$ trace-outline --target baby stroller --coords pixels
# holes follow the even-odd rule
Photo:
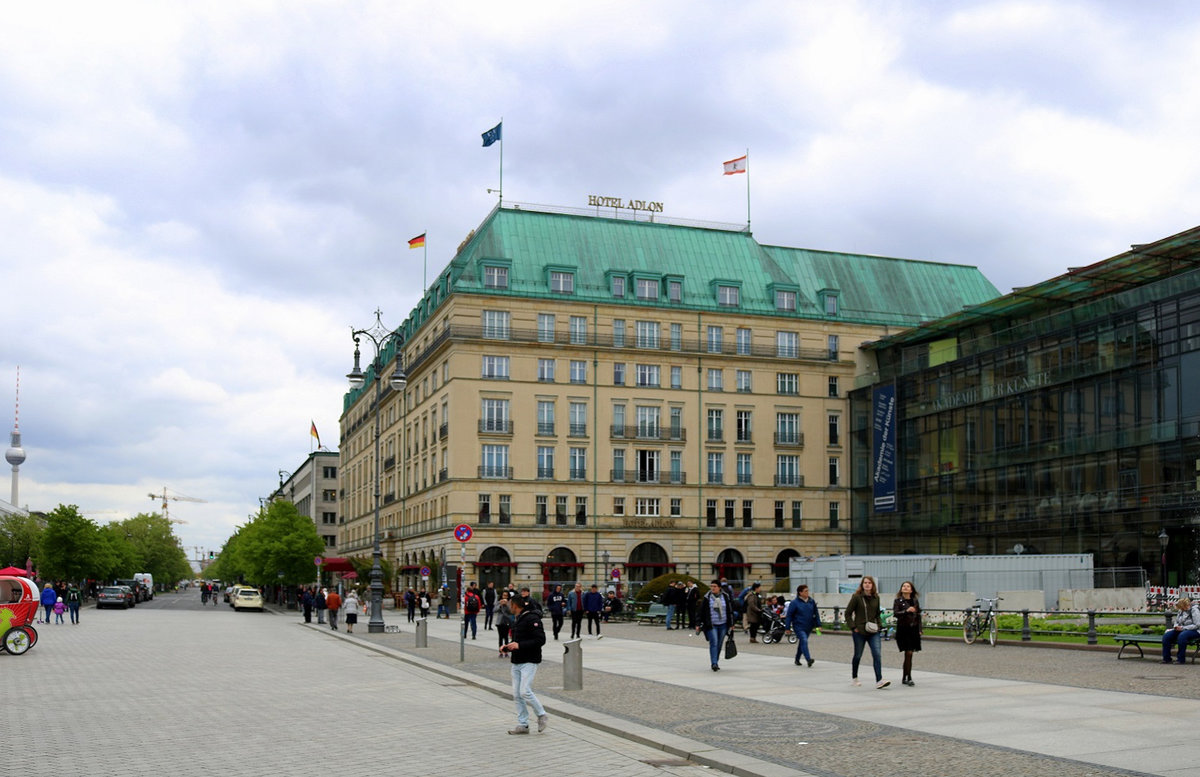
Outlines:
[[[762,621],[761,625],[762,629],[761,640],[763,644],[781,643],[786,635],[788,643],[794,644],[798,641],[795,634],[787,631],[783,618],[779,615],[769,610],[764,610],[761,615]]]

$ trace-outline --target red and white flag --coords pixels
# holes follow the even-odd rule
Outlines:
[[[729,175],[747,172],[747,154],[740,157],[724,162],[724,175]]]

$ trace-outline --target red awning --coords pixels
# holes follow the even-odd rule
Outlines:
[[[542,562],[542,566],[545,568],[583,568],[585,565],[579,562]]]
[[[342,572],[351,572],[356,570],[353,565],[348,559],[342,558],[324,558],[322,565],[323,571]]]
[[[503,567],[514,568],[518,566],[518,563],[514,562],[493,562],[473,561],[472,564],[477,568],[481,567],[485,568],[492,567]]]

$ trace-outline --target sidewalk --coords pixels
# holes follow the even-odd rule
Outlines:
[[[940,755],[926,767],[945,774],[947,756],[956,749],[986,748],[987,760],[1011,760],[1013,769],[1038,769],[1019,760],[1055,759],[1042,767],[1063,774],[1116,773],[1179,775],[1193,773],[1199,749],[1194,740],[1196,723],[1200,723],[1200,700],[918,671],[916,688],[900,686],[893,671],[884,672],[895,684],[884,691],[875,690],[868,657],[860,673],[864,686],[851,687],[847,662],[820,658],[814,668],[795,668],[789,659],[792,646],[776,646],[779,652],[768,656],[745,651],[716,674],[709,670],[704,640],[676,635],[670,643],[617,637],[613,628],[603,640],[584,638],[581,644],[586,675],[583,692],[561,692],[561,652],[552,641],[547,647],[537,684],[553,697],[584,707],[602,707],[614,684],[642,683],[637,701],[610,704],[624,720],[642,720],[669,732],[692,732],[711,745],[714,727],[734,728],[715,738],[765,742],[756,750],[776,763],[805,764],[825,747],[833,760],[836,743],[845,762],[847,745],[866,753],[860,740],[871,736],[883,743],[881,751],[899,758],[904,746],[933,737]],[[494,656],[495,632],[480,629],[478,641],[467,640],[467,664],[442,668],[496,677],[488,656]],[[430,653],[457,662],[458,620],[430,620]],[[729,709],[756,709],[760,712],[735,719],[695,722],[706,716],[688,707],[714,707],[713,696],[738,703]],[[401,618],[388,621],[403,628],[402,634],[370,635],[370,641],[397,645],[407,656],[423,654],[413,648],[413,629]],[[1156,672],[1162,665],[1122,663],[1127,671]],[[1196,682],[1188,667],[1165,667],[1180,670],[1178,682]]]

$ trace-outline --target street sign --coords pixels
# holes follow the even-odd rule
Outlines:
[[[620,570],[614,568],[611,573],[612,580],[621,580],[621,575]]]
[[[454,538],[461,543],[466,543],[471,539],[473,532],[470,526],[466,524],[460,524],[454,528]]]
[[[419,571],[421,578],[426,578],[430,577],[431,573],[430,567],[426,566],[422,566]]]
[[[314,559],[314,563],[317,567],[321,566],[323,562],[323,558],[317,555]]]

